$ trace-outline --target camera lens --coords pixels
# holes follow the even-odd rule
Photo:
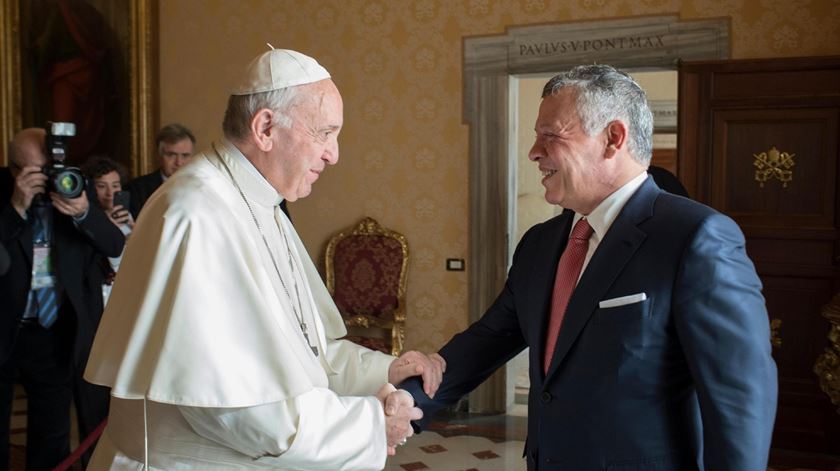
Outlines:
[[[55,192],[67,198],[75,198],[82,194],[84,187],[84,178],[81,172],[75,168],[66,168],[54,174],[52,181]]]
[[[75,135],[75,124],[67,122],[48,122],[44,151],[48,163],[42,171],[49,177],[52,191],[66,198],[76,198],[84,192],[85,179],[81,171],[75,167],[68,167],[64,165],[69,145],[69,138]]]

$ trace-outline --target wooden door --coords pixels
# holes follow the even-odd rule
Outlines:
[[[779,373],[779,402],[772,448],[840,455],[840,415],[820,387],[813,366],[829,343],[827,336],[830,325],[820,312],[840,287],[838,280],[838,173],[840,117],[840,57],[682,63],[680,69],[678,175],[693,197],[736,219],[745,234],[747,250],[762,280],[770,319],[782,321],[773,336],[782,343],[772,349]]]

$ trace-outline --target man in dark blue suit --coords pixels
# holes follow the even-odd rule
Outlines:
[[[582,66],[552,78],[545,87],[536,125],[536,141],[528,156],[542,172],[547,201],[566,208],[561,215],[531,228],[518,244],[504,289],[483,317],[440,349],[447,365],[442,384],[433,400],[424,394],[416,381],[401,385],[412,393],[428,420],[436,409],[453,403],[526,347],[530,347],[530,382],[526,455],[529,470],[664,470],[765,471],[777,402],[776,366],[772,358],[768,320],[759,278],[745,251],[743,234],[733,220],[699,203],[660,190],[646,172],[651,156],[652,119],[644,91],[627,75],[606,65]]]

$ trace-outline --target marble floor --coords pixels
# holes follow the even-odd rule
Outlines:
[[[399,448],[396,455],[388,459],[385,469],[389,471],[411,471],[416,470],[449,471],[517,471],[527,469],[522,454],[527,428],[527,419],[521,409],[513,411],[515,415],[479,415],[463,413],[452,413],[430,423],[429,430],[411,438],[405,446]],[[780,450],[771,450],[769,471],[840,471],[840,456],[808,455]]]
[[[444,415],[431,423],[428,430],[411,438],[406,445],[398,448],[397,454],[387,460],[385,471],[414,471],[418,470],[449,471],[524,471],[526,467],[522,454],[527,428],[527,419],[520,408],[513,410],[513,415],[480,415],[464,413],[452,413]],[[840,471],[840,457],[808,455],[773,449],[770,456],[770,471]],[[22,390],[17,390],[11,425],[11,471],[24,471],[26,420],[26,400]],[[75,430],[71,437],[74,445],[79,441]]]
[[[522,457],[523,441],[510,441],[496,442],[483,437],[467,435],[445,437],[435,432],[427,431],[415,436],[404,446],[398,448],[396,455],[388,458],[385,471],[444,470],[485,471],[525,471],[527,467]]]

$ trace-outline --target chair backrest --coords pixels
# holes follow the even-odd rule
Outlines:
[[[352,229],[338,233],[331,238],[327,246],[325,259],[327,287],[342,315],[348,327],[376,328],[391,330],[391,338],[384,346],[372,340],[360,341],[364,345],[398,355],[402,350],[405,316],[405,300],[408,265],[408,245],[405,237],[397,232],[384,228],[373,218],[365,217]],[[351,340],[358,341],[358,338],[348,336]]]

